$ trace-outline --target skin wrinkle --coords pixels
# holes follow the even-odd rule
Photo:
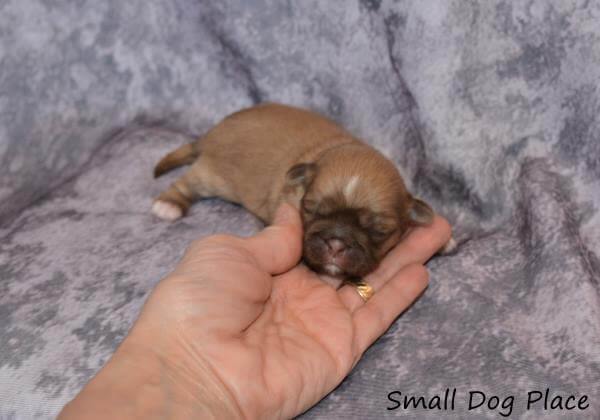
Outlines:
[[[262,306],[265,300],[258,299],[254,299],[249,295],[244,295],[245,298],[251,300],[255,306]],[[262,309],[253,320],[248,320],[248,324],[243,328],[242,327],[240,335],[258,318],[262,315]],[[199,287],[201,283],[196,280],[191,280],[185,279],[182,283],[194,283],[190,286],[195,288]],[[221,293],[222,296],[227,296],[231,293],[239,293],[241,287],[236,287],[234,291],[230,289]],[[211,301],[216,298],[207,288],[207,295],[206,300]],[[231,332],[223,331],[225,337],[230,337],[232,336]],[[213,330],[213,332],[218,333],[223,328],[218,328]],[[196,307],[200,308],[203,301],[197,301],[198,305]],[[235,286],[237,284],[233,283],[231,284]],[[239,335],[233,334],[234,337]],[[199,275],[204,275],[203,271],[201,274]],[[184,300],[187,297],[184,295]],[[193,313],[196,315],[196,312]]]
[[[263,334],[260,334],[264,341],[271,339],[274,337],[279,340],[279,347],[286,353],[293,355],[297,354],[296,348],[289,350],[290,345],[286,345],[284,338],[291,339],[293,343],[295,341],[292,337],[296,336],[299,331],[296,329],[291,329],[281,330],[286,325],[276,322],[277,331],[271,332],[263,330]],[[272,317],[277,318],[275,314],[279,310],[275,309],[278,305],[270,304],[270,312]],[[266,360],[267,355],[261,352],[263,356],[261,359],[262,363],[261,366],[266,366],[270,363]],[[299,389],[304,389],[302,374],[297,378],[300,382]],[[288,312],[286,318],[293,317],[298,323],[299,319],[292,314]],[[265,384],[269,383],[264,375],[266,370],[262,370],[263,374],[263,380]],[[283,331],[292,331],[292,334],[281,332]],[[296,340],[295,346],[301,347]],[[255,346],[260,346],[265,345],[257,343]],[[281,406],[287,401],[282,400]],[[285,310],[284,309],[280,309],[279,311]],[[305,334],[303,332],[299,334]]]
[[[313,335],[310,332],[310,330],[307,326],[302,320],[302,317],[290,312],[283,309],[275,309],[283,306],[284,302],[277,301],[272,304],[267,305],[270,309],[270,316],[277,317],[274,314],[279,311],[283,311],[287,314],[286,318],[293,318],[295,322],[299,324],[303,333],[300,333],[303,335],[307,333],[313,343],[318,343],[322,347],[326,347],[324,343],[319,340]],[[337,358],[333,356],[336,352],[331,349],[325,353],[329,359],[330,358],[336,367],[336,373],[338,377],[342,375],[343,367],[339,363]],[[278,339],[283,340],[283,334],[280,334]],[[296,345],[300,346],[301,340],[296,343]],[[280,347],[285,350],[287,346]],[[291,335],[286,334],[287,338]],[[314,346],[310,346],[311,350]],[[268,339],[268,332],[266,339]],[[294,350],[293,353],[297,353]],[[294,336],[297,334],[293,334]]]
[[[344,370],[340,364],[339,359],[334,357],[335,352],[328,348],[327,355],[333,362],[336,367],[336,373],[340,376]],[[326,343],[322,342],[311,333],[310,337],[313,341],[319,343],[323,347],[327,348]],[[311,331],[304,322],[301,317],[297,320],[302,326],[305,331]],[[354,338],[352,335],[351,339],[353,340]]]
[[[197,252],[198,256],[192,259],[186,256],[184,258],[190,265],[202,267],[204,271],[204,264],[207,263],[219,265],[219,263],[236,261],[240,264],[258,264],[258,262],[253,254],[244,249],[244,252],[240,252],[240,248],[233,250],[229,247],[224,246],[224,242],[220,241],[229,241],[229,239],[224,237],[223,239],[219,239],[210,243],[210,247],[207,243],[206,249],[202,243],[202,252]]]
[[[215,387],[213,388],[207,387],[204,381],[198,382],[195,375],[186,367],[179,367],[167,361],[172,359],[159,352],[157,352],[153,346],[146,346],[143,340],[135,340],[135,346],[140,347],[146,352],[156,355],[160,363],[168,369],[161,369],[160,374],[165,376],[171,379],[171,384],[179,384],[182,377],[187,379],[191,383],[205,390],[210,389],[224,389],[226,393],[229,401],[234,403],[236,411],[240,414],[244,414],[239,403],[235,398],[234,394],[220,376],[217,371],[210,363],[201,356],[202,352],[197,347],[193,345],[193,340],[187,340],[181,332],[186,331],[186,327],[180,324],[180,328],[171,329],[178,334],[173,338],[179,343],[179,348],[183,350],[189,357],[196,362],[196,366],[200,366],[204,371],[204,375],[199,375],[196,377],[205,379],[207,373],[221,384],[223,388]],[[177,388],[202,404],[199,394],[194,393],[191,387],[183,386]],[[180,357],[175,357],[174,360],[179,361]],[[177,338],[183,338],[178,341]]]
[[[280,346],[283,350],[283,354],[288,354],[290,358],[293,358],[296,353],[294,346],[299,348],[303,347],[300,344],[302,340],[295,340],[291,337],[297,337],[297,330],[293,329],[284,330],[285,325],[278,323],[278,327],[279,331],[278,337],[280,342]],[[302,390],[306,389],[304,387],[303,375],[297,375],[294,380],[298,383],[297,388]],[[288,338],[290,340],[290,344],[286,345],[284,338]],[[290,333],[283,334],[281,331],[290,331]],[[298,401],[302,400],[298,397]],[[284,398],[284,403],[286,402]]]
[[[235,397],[234,394],[227,383],[226,383],[218,372],[218,370],[214,368],[210,361],[208,361],[201,356],[202,353],[197,348],[196,351],[190,353],[190,356],[196,360],[202,361],[203,365],[201,366],[206,366],[209,370],[212,376],[216,378],[221,384],[224,388],[229,397],[230,401],[234,402],[237,412],[241,414],[244,418],[243,413],[244,413],[239,402]],[[196,353],[196,357],[194,358],[194,353]]]
[[[257,334],[253,332],[255,336],[247,336],[246,342],[250,342],[255,349],[262,346],[267,339],[264,335],[264,330],[261,335],[262,337],[257,336]],[[261,378],[265,388],[272,390],[270,386],[270,382],[266,375],[267,368],[262,368],[264,369],[260,369]],[[260,362],[257,366],[263,367],[268,365],[267,358],[268,356],[263,352],[258,351]],[[272,308],[267,308],[268,304],[265,308],[265,314],[269,309],[269,312],[272,312]],[[283,400],[281,396],[277,396],[281,402]],[[252,343],[249,339],[253,337],[257,337],[252,340]]]

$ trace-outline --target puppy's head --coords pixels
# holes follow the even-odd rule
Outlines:
[[[396,244],[411,226],[429,224],[434,214],[427,204],[413,197],[408,193],[398,172],[391,162],[379,155],[358,155],[348,159],[296,165],[288,172],[288,183],[302,188],[300,207],[304,227],[303,256],[306,263],[315,271],[350,280],[359,278],[374,270],[385,254]]]

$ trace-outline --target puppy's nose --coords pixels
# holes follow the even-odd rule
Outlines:
[[[341,240],[336,238],[332,238],[327,240],[326,243],[328,247],[328,249],[332,256],[335,256],[343,252],[346,248],[346,244]]]

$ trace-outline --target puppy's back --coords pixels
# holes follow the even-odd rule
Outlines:
[[[201,141],[201,148],[203,153],[212,158],[219,159],[227,157],[232,153],[234,160],[242,159],[246,156],[255,163],[257,158],[262,156],[281,160],[297,160],[298,156],[308,150],[323,143],[339,137],[351,137],[349,133],[332,121],[314,112],[283,105],[271,103],[266,103],[231,114],[223,120],[205,135]],[[242,156],[239,154],[243,150]]]
[[[286,172],[296,163],[313,161],[322,151],[341,143],[358,142],[349,133],[332,121],[314,112],[283,105],[268,103],[234,113],[224,119],[199,140],[200,165],[209,165],[213,173],[218,174],[231,192],[229,199],[241,203],[262,218],[267,218],[277,203],[279,194],[284,184]]]

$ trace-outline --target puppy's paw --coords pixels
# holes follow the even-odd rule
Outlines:
[[[441,255],[449,255],[454,254],[458,247],[458,245],[456,241],[452,236],[450,239],[438,252]]]
[[[171,221],[175,221],[183,216],[183,212],[180,207],[173,203],[161,200],[156,200],[153,204],[152,208],[152,212],[158,217],[164,220]]]

